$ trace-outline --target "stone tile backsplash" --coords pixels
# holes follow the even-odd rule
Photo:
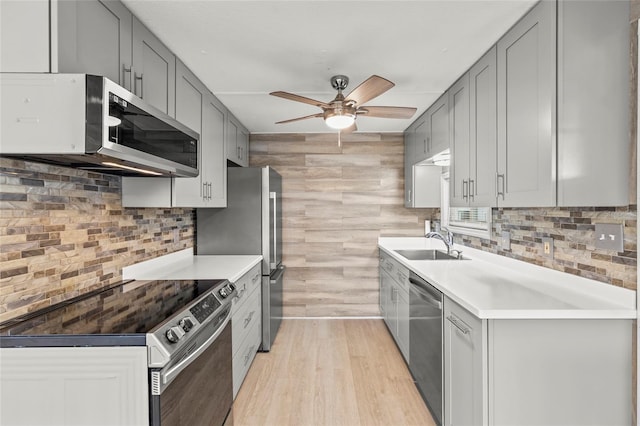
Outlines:
[[[140,209],[123,208],[121,204],[121,177],[7,158],[0,159],[0,322],[67,299],[91,290],[107,286],[121,280],[121,270],[125,266],[193,246],[195,217],[193,209],[172,208]]]
[[[471,247],[606,283],[635,290],[637,271],[637,207],[633,205],[626,207],[534,208],[505,208],[492,210],[492,232],[490,240],[460,235],[455,237],[455,242]],[[595,223],[623,224],[624,240],[624,251],[620,252],[595,249]],[[550,237],[554,239],[554,255],[551,259],[543,253],[543,247],[541,238]],[[502,250],[498,244],[499,238],[503,231],[509,231],[511,242],[510,249]]]

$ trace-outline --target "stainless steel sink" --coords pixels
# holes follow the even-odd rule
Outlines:
[[[395,250],[395,252],[406,258],[410,260],[461,260],[466,259],[462,257],[458,257],[451,255],[444,251],[433,249],[419,249],[415,250]]]

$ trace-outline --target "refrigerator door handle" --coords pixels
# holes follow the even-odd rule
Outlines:
[[[277,283],[278,280],[280,280],[285,271],[285,266],[283,265],[281,265],[276,272],[275,271],[272,277],[270,277],[270,284],[274,284]]]
[[[272,208],[273,206],[273,217],[272,215],[273,224],[272,249],[270,253],[270,269],[273,270],[277,267],[276,262],[277,238],[277,219],[276,221],[277,213],[277,196],[276,192],[270,192],[269,197],[273,203]]]

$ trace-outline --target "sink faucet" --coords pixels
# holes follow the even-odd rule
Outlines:
[[[447,250],[447,254],[450,254],[452,246],[453,246],[453,234],[450,230],[446,230],[446,236],[438,232],[430,232],[426,234],[425,235],[426,238],[435,238],[441,240],[446,246]]]

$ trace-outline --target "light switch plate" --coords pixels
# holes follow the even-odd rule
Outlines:
[[[499,245],[502,250],[510,250],[510,235],[509,231],[502,231],[500,236],[499,239]]]
[[[623,228],[622,224],[609,224],[599,223],[595,225],[595,245],[596,249],[609,250],[620,252],[624,252],[624,245]]]
[[[554,254],[554,247],[553,238],[549,237],[544,237],[541,239],[542,243],[542,256],[544,257],[553,258]]]

